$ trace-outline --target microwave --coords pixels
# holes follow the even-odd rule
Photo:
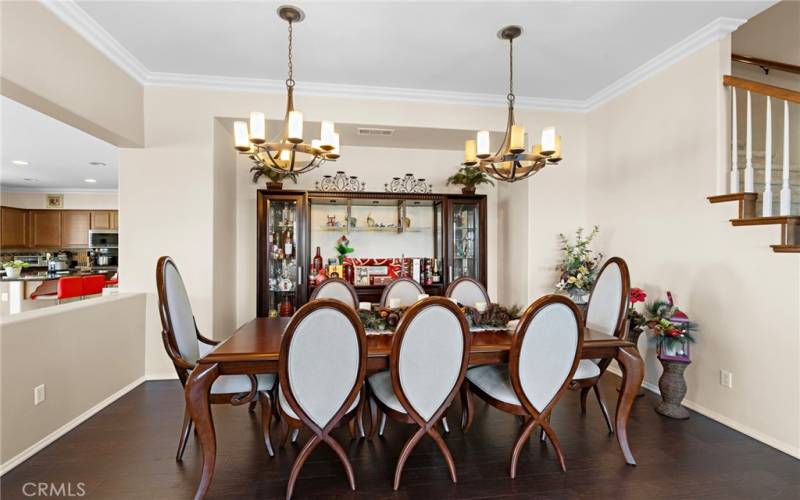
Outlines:
[[[89,244],[90,248],[118,248],[118,230],[89,230]]]

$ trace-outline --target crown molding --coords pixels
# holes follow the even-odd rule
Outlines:
[[[30,193],[53,194],[118,194],[118,189],[108,189],[104,188],[92,189],[68,188],[50,187],[35,187],[13,186],[0,185],[0,194],[8,192],[11,193]]]
[[[100,25],[72,0],[39,0],[54,14],[143,86],[187,88],[226,91],[279,93],[285,92],[285,83],[281,80],[155,72],[151,72]],[[693,53],[733,32],[747,20],[719,17],[585,100],[544,98],[517,96],[515,106],[522,109],[568,112],[588,112],[619,96],[640,83]],[[354,99],[385,100],[497,107],[507,106],[505,95],[341,84],[310,82],[301,82],[303,95]]]
[[[73,0],[40,0],[40,3],[119,67],[142,85],[146,85],[149,72],[146,67]]]
[[[590,111],[600,106],[631,89],[635,86],[683,59],[693,53],[725,37],[747,21],[743,19],[725,18],[718,18],[685,38],[595,94],[584,102],[584,111]]]

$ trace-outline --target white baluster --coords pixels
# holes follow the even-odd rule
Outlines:
[[[732,125],[731,130],[731,140],[732,142],[731,157],[730,188],[730,193],[735,193],[739,191],[738,151],[737,122],[737,114],[736,91],[735,87],[731,87],[732,102],[731,115],[731,121]]]
[[[783,171],[782,188],[780,194],[780,215],[790,215],[791,207],[791,192],[789,182],[789,110],[788,101],[784,101],[784,123],[783,146]]]
[[[765,187],[763,195],[762,214],[765,217],[772,216],[772,192],[771,188],[772,180],[772,151],[771,100],[770,96],[767,96],[766,106],[766,122],[765,145]]]
[[[745,192],[754,192],[754,173],[752,163],[752,121],[751,98],[751,92],[747,91],[746,127],[746,157],[744,189]]]

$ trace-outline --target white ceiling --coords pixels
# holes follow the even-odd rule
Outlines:
[[[118,190],[118,152],[116,147],[50,117],[7,98],[0,96],[0,121],[2,129],[0,136],[0,186],[5,189],[43,191],[56,189],[64,191]],[[28,165],[13,165],[14,160],[28,161]],[[92,166],[89,162],[103,162],[107,166]],[[86,178],[97,180],[93,184],[85,182]]]
[[[497,30],[506,24],[520,24],[526,31],[516,44],[515,90],[518,96],[585,101],[719,18],[747,19],[770,6],[774,1],[639,2],[371,2],[309,1],[296,3],[308,16],[295,30],[295,78],[300,92],[305,82],[505,95],[507,91],[507,44],[495,38]],[[286,25],[274,12],[282,2],[198,1],[78,1],[78,5],[150,72],[275,80],[282,81],[286,78]]]

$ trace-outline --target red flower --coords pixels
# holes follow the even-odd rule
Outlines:
[[[669,336],[674,337],[676,337],[680,335],[680,330],[676,329],[671,329],[666,332]]]
[[[630,301],[632,305],[639,302],[644,302],[646,298],[646,293],[642,289],[638,288],[632,288],[630,291]]]

